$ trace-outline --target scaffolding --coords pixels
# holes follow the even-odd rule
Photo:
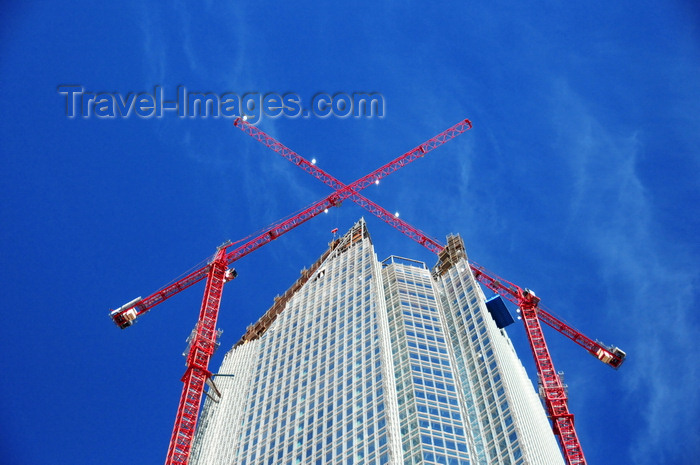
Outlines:
[[[433,270],[433,276],[436,279],[448,272],[460,259],[468,259],[463,241],[460,235],[447,235],[447,245],[438,255],[438,261]]]

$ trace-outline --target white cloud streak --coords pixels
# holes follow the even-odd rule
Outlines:
[[[576,184],[570,207],[569,227],[589,249],[601,269],[602,285],[607,291],[607,313],[623,308],[626,315],[618,314],[615,319],[633,323],[620,331],[631,346],[627,349],[637,362],[627,364],[626,402],[644,421],[629,447],[629,455],[636,464],[674,463],[673,459],[692,455],[698,448],[696,415],[699,410],[696,381],[698,377],[697,360],[700,354],[694,341],[698,333],[697,319],[692,311],[697,272],[685,265],[685,259],[665,243],[663,238],[654,236],[655,218],[649,191],[636,172],[636,166],[643,147],[638,133],[622,135],[600,123],[584,102],[568,84],[560,81],[556,84],[554,93],[558,108],[554,117],[570,158],[570,167]],[[696,441],[685,451],[674,439],[680,437],[695,437]]]

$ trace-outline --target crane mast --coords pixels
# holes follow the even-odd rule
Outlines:
[[[580,465],[586,463],[574,425],[573,415],[568,408],[568,398],[565,387],[554,367],[542,330],[540,320],[581,346],[597,358],[614,368],[619,368],[627,354],[615,347],[609,348],[588,338],[577,330],[540,308],[539,303],[540,299],[530,290],[521,288],[488,272],[482,267],[469,260],[469,266],[476,279],[494,292],[508,299],[519,307],[531,350],[535,359],[537,372],[542,386],[543,399],[566,461],[570,465]],[[234,125],[338,192],[351,192],[349,198],[388,224],[439,256],[445,247],[429,236],[365,197],[316,166],[259,129],[237,117]],[[463,123],[472,126],[466,119]]]
[[[224,283],[236,277],[235,270],[228,270],[228,265],[225,254],[225,247],[221,246],[217,251],[208,271],[206,285],[198,321],[190,338],[186,361],[187,370],[181,380],[184,384],[179,403],[178,410],[166,460],[166,464],[183,464],[187,463],[196,428],[201,402],[204,385],[211,374],[208,369],[210,360],[216,348],[218,336],[216,326]]]

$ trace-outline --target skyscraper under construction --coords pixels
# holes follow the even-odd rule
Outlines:
[[[511,317],[499,297],[488,302],[468,267],[463,241],[457,236],[448,236],[448,245],[432,270],[419,261],[393,256],[379,262],[363,219],[341,238],[332,242],[327,250],[273,305],[227,354],[218,372],[228,375],[216,377],[203,411],[191,458],[193,464],[528,464],[556,465],[564,463],[542,405],[503,328]]]

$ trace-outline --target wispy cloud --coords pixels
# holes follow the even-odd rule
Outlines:
[[[183,85],[191,91],[222,93],[251,88],[255,78],[243,65],[250,59],[246,46],[248,39],[247,28],[239,6],[231,5],[225,12],[217,12],[213,17],[227,19],[212,23],[212,9],[222,7],[209,2],[195,8],[181,0],[174,9],[164,10],[150,4],[141,7],[141,29],[143,33],[143,58],[147,65],[146,86],[162,85],[168,95],[173,95],[178,85]],[[240,223],[240,211],[248,209],[248,216],[261,226],[265,220],[272,221],[277,201],[275,193],[264,186],[262,172],[270,167],[263,167],[251,150],[253,140],[248,141],[232,124],[231,118],[185,120],[172,114],[159,121],[154,128],[163,144],[173,148],[173,156],[183,156],[191,160],[193,166],[214,182],[211,188],[221,194],[220,198],[223,205],[217,218],[223,230],[228,230],[232,224]],[[207,40],[211,31],[206,22],[219,34],[217,42]],[[181,79],[196,79],[186,82]],[[230,204],[236,198],[235,206]]]
[[[154,13],[147,3],[140,6],[141,22],[141,28],[143,35],[143,51],[146,64],[146,69],[148,74],[147,79],[152,79],[153,81],[148,83],[149,85],[153,83],[163,83],[165,76],[166,62],[166,46],[163,39],[164,35],[164,31],[159,21],[160,15]]]
[[[204,13],[211,12],[212,6],[207,2],[203,12],[201,3],[191,8],[188,3],[179,1],[175,8],[163,10],[158,5],[145,4],[141,6],[140,16],[143,35],[144,56],[151,79],[157,83],[164,83],[173,70],[168,68],[178,66],[183,57],[189,68],[195,75],[209,79],[214,76],[225,84],[234,84],[244,77],[248,37],[246,24],[240,6],[232,5],[225,12],[220,12],[213,17],[225,17],[226,21],[212,22],[212,16]],[[213,43],[201,34],[211,33],[210,29],[215,29],[219,39]]]
[[[658,230],[649,191],[637,174],[637,165],[643,146],[638,133],[613,132],[596,119],[595,114],[566,82],[559,81],[554,88],[559,113],[554,115],[563,143],[567,144],[570,168],[575,180],[574,194],[570,203],[569,229],[587,246],[599,265],[603,279],[602,286],[607,291],[606,308],[611,313],[623,307],[628,314],[615,316],[634,323],[621,331],[631,345],[628,350],[638,362],[627,364],[626,402],[645,422],[629,445],[629,456],[638,464],[672,463],[669,459],[683,457],[682,447],[687,447],[688,458],[698,447],[698,443],[681,445],[672,438],[698,436],[696,415],[699,410],[696,381],[698,377],[697,359],[700,354],[694,341],[698,333],[697,319],[693,313],[693,289],[698,277],[695,270],[687,266],[681,250],[672,248],[652,232]]]

